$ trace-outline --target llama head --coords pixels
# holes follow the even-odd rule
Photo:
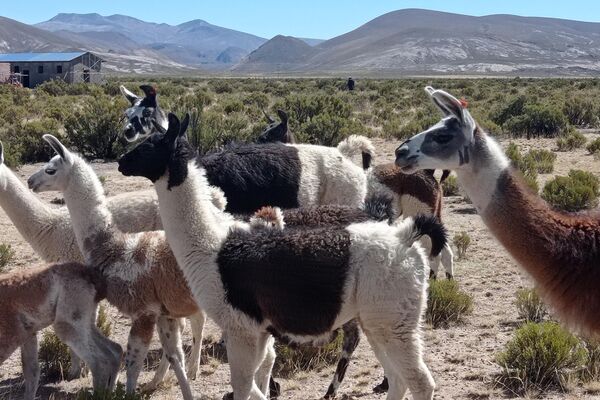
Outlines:
[[[477,126],[466,107],[466,103],[441,90],[436,90],[429,86],[425,88],[434,103],[442,112],[445,116],[437,124],[405,141],[396,150],[396,164],[401,168],[403,172],[410,173],[420,169],[458,169],[470,163],[471,146],[474,141],[474,133]]]
[[[187,177],[188,162],[194,157],[194,151],[188,141],[185,132],[189,123],[189,113],[181,122],[173,113],[168,114],[168,130],[164,133],[160,131],[151,135],[142,142],[121,157],[119,161],[119,171],[126,176],[138,176],[145,177],[155,182],[168,172],[169,176],[168,184],[169,188],[180,185]]]
[[[124,117],[127,121],[123,131],[124,136],[128,141],[132,142],[141,137],[150,135],[154,131],[155,123],[166,131],[168,123],[158,104],[156,89],[150,85],[141,85],[140,88],[144,93],[145,97],[141,98],[121,85],[120,91],[130,103],[130,107],[126,109]]]
[[[34,192],[53,191],[51,190],[64,191],[69,182],[69,177],[76,158],[57,138],[47,133],[43,138],[54,150],[57,154],[45,165],[28,179],[28,185]]]
[[[257,143],[270,143],[274,142],[291,143],[295,143],[295,139],[293,135],[289,130],[288,125],[288,117],[284,110],[279,109],[277,112],[281,122],[277,122],[271,117],[265,113],[265,116],[269,124],[257,139]]]

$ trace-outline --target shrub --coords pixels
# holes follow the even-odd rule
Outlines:
[[[450,175],[444,182],[442,182],[443,195],[446,196],[455,196],[459,195],[459,187],[457,179],[454,175]]]
[[[289,346],[276,342],[276,348],[277,358],[274,366],[273,373],[284,378],[289,378],[301,371],[319,370],[327,366],[335,364],[338,360],[340,354],[343,341],[343,333],[340,331],[335,339],[327,345],[320,347],[314,347],[307,345],[303,345],[293,348]]]
[[[124,111],[127,106],[120,96],[116,102],[105,96],[91,98],[65,119],[65,129],[69,144],[73,146],[86,157],[100,159],[114,159],[124,150],[124,141],[121,134],[123,127],[120,121]]]
[[[554,322],[543,322],[541,323],[527,323],[517,330],[513,339],[507,343],[505,350],[498,355],[496,361],[502,368],[500,379],[503,383],[516,390],[525,391],[532,387],[543,389],[553,386],[562,388],[569,379],[585,367],[587,356],[586,351],[579,339]]]
[[[566,211],[579,211],[584,209],[593,208],[597,206],[600,193],[600,182],[596,176],[589,172],[578,170],[571,170],[567,176],[558,176],[547,182],[543,189],[542,196],[545,200],[553,206]]]
[[[554,137],[562,132],[566,131],[568,122],[561,110],[551,105],[537,105],[528,105],[524,107],[523,114],[509,118],[503,125],[503,129],[509,132],[514,136],[521,136],[525,135],[529,140],[532,136],[539,137]]]
[[[457,255],[460,260],[465,257],[469,246],[470,246],[471,241],[470,237],[467,232],[463,231],[456,234],[453,238],[453,244],[457,247],[458,253]]]
[[[19,162],[24,163],[47,161],[53,154],[52,150],[48,147],[42,139],[43,135],[49,133],[59,137],[59,125],[54,119],[42,118],[42,119],[24,122],[13,127],[13,137],[7,140],[12,146],[13,151],[17,149],[17,155]]]
[[[4,268],[12,261],[15,255],[15,251],[12,249],[11,245],[2,243],[1,245],[0,243],[0,273],[3,272]]]
[[[600,138],[596,138],[598,139],[595,139],[586,146],[586,150],[591,154],[594,154],[600,152]]]
[[[47,380],[54,381],[63,380],[71,365],[70,355],[68,346],[62,342],[53,331],[48,330],[43,333],[39,348],[40,370]],[[107,314],[105,306],[101,304],[98,309],[96,324],[101,332],[108,337],[111,333],[112,327]]]
[[[583,127],[593,127],[598,126],[598,109],[592,100],[577,97],[566,100],[563,110],[570,124]]]
[[[586,143],[586,139],[584,135],[580,132],[574,130],[570,132],[565,136],[557,139],[557,146],[559,151],[569,151],[583,147]]]
[[[511,118],[521,115],[527,100],[525,96],[518,96],[509,100],[505,105],[497,107],[491,114],[490,118],[494,123],[498,125],[502,125]]]
[[[457,282],[453,280],[430,280],[429,293],[427,302],[426,321],[435,328],[461,322],[465,315],[472,314],[473,304],[472,297],[460,289]]]
[[[557,156],[552,152],[548,150],[541,149],[541,150],[532,149],[523,157],[523,161],[525,165],[532,164],[535,169],[537,173],[552,173],[554,169],[554,163]]]
[[[87,389],[77,392],[76,396],[76,400],[146,400],[150,398],[150,393],[127,393],[124,384],[118,383],[114,391],[97,390]]]
[[[519,317],[523,319],[527,322],[541,322],[548,313],[547,309],[537,292],[533,289],[521,289],[516,292],[516,306],[518,311]]]

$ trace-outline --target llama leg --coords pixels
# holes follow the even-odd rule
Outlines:
[[[234,399],[239,400],[267,400],[267,398],[260,390],[256,384],[254,378],[260,363],[265,358],[266,342],[262,349],[258,349],[259,341],[254,337],[243,336],[236,332],[236,335],[229,333],[227,336],[226,345],[231,374],[231,383],[234,394]]]
[[[72,349],[69,349],[70,358],[71,364],[67,376],[68,380],[77,379],[84,375],[85,367],[82,361]]]
[[[258,347],[265,347],[265,354],[262,362],[255,375],[255,381],[262,393],[268,398],[270,397],[270,386],[272,369],[275,361],[276,355],[274,347],[274,339],[270,334],[264,338],[260,338]],[[264,344],[261,343],[264,339]]]
[[[438,277],[439,268],[441,260],[441,255],[437,255],[439,256],[431,257],[429,258],[430,264],[430,274],[429,278],[434,280]]]
[[[418,333],[414,332],[412,333],[402,333],[390,338],[382,344],[387,356],[400,375],[400,379],[405,381],[411,392],[414,400],[432,400],[433,396],[435,384],[430,372],[423,360],[421,340]],[[397,399],[401,399],[401,397],[390,397],[396,383],[388,376],[390,380],[390,390],[388,394],[388,400]]]
[[[383,393],[388,391],[387,400],[403,400],[408,388],[405,381],[402,377],[392,361],[386,353],[384,344],[385,340],[383,337],[379,337],[366,330],[364,330],[370,345],[378,360],[381,364],[384,370],[384,378],[382,383],[374,388],[373,391],[377,393]]]
[[[156,322],[156,315],[144,315],[134,320],[133,320],[128,340],[127,349],[125,357],[125,363],[127,379],[126,388],[127,393],[134,393],[137,386],[137,381],[143,365],[143,362],[146,357]]]
[[[336,397],[338,389],[345,376],[346,371],[349,364],[349,361],[360,340],[360,332],[357,324],[354,319],[343,326],[343,338],[342,351],[332,381],[329,386],[324,398],[328,399]]]
[[[177,377],[181,392],[184,400],[193,400],[191,389],[184,369],[184,355],[182,347],[180,326],[179,319],[162,316],[158,318],[158,328],[159,336],[163,349],[163,354],[165,354]]]
[[[441,262],[444,267],[446,274],[447,279],[453,279],[454,274],[453,267],[453,253],[451,247],[447,242],[446,244],[442,250],[441,255]]]
[[[144,391],[153,391],[157,389],[160,384],[164,382],[165,377],[168,371],[170,365],[165,352],[163,349],[159,365],[154,375],[152,380],[145,385],[144,386]]]
[[[98,354],[103,353],[105,361],[101,367],[105,370],[108,377],[107,382],[107,388],[112,391],[116,387],[118,375],[121,363],[121,360],[123,353],[122,347],[117,343],[107,338],[94,324],[91,328],[91,333],[93,342],[97,350],[92,349],[92,352]]]
[[[206,314],[201,310],[189,317],[193,338],[193,343],[191,353],[188,361],[187,362],[187,374],[189,379],[195,380],[199,369],[201,351],[203,336],[203,331],[206,319]]]
[[[22,366],[25,384],[25,389],[24,400],[33,400],[36,394],[39,382],[40,371],[38,357],[38,345],[37,336],[35,333],[32,337],[22,344],[21,349],[21,354]]]

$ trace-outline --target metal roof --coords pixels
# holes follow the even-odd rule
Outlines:
[[[88,52],[53,52],[51,53],[8,53],[0,54],[0,63],[7,62],[63,62],[70,61],[87,53]]]

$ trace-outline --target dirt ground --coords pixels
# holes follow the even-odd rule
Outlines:
[[[496,399],[519,398],[494,385],[493,378],[500,368],[494,363],[495,356],[510,338],[519,322],[514,304],[514,296],[517,289],[531,286],[530,282],[500,245],[493,239],[472,207],[459,196],[445,198],[443,219],[452,237],[456,232],[467,231],[472,238],[471,246],[465,259],[455,261],[455,276],[462,288],[474,297],[474,311],[464,324],[446,329],[434,329],[424,326],[425,358],[437,383],[435,399]],[[382,370],[369,348],[366,340],[362,340],[349,367],[347,376],[338,395],[344,399],[385,399],[385,395],[374,395],[370,389],[382,379]],[[207,400],[219,399],[230,390],[228,365],[203,355],[201,373],[191,386],[196,398]],[[334,367],[300,374],[291,379],[279,379],[283,389],[281,399],[317,400],[323,395],[332,376]],[[10,269],[26,268],[41,261],[20,236],[2,210],[0,210],[0,242],[9,243],[17,250],[16,260],[11,264]],[[566,153],[558,151],[554,174],[540,175],[540,186],[555,174],[564,175],[574,168],[590,171],[600,176],[600,163],[581,149]],[[99,175],[106,177],[106,186],[109,195],[151,187],[151,182],[120,176],[114,163],[95,163],[94,167]],[[18,399],[22,394],[20,358],[17,350],[0,368],[0,399]],[[41,398],[61,399],[74,398],[73,392],[92,385],[89,377],[69,382],[43,383],[38,393]],[[113,309],[110,313],[113,324],[113,338],[125,348],[129,321]],[[550,392],[541,396],[546,399],[585,399],[600,398],[581,387],[574,387],[567,393]],[[393,161],[393,152],[398,143],[374,139],[378,153],[377,162]],[[523,152],[531,148],[555,149],[555,140],[516,140]],[[179,387],[173,383],[151,394],[151,399],[180,399]],[[218,339],[220,330],[210,321],[205,331],[209,341]],[[41,165],[26,165],[16,172],[24,180]],[[160,353],[157,337],[152,342],[149,364],[154,364]],[[148,382],[155,372],[150,368],[141,374],[140,383]],[[57,193],[46,193],[41,196],[48,201],[56,197]],[[599,137],[597,132],[586,132],[588,139]],[[190,331],[186,329],[185,343],[191,343]],[[124,383],[125,377],[122,371],[119,381]],[[502,141],[504,147],[509,141]]]

